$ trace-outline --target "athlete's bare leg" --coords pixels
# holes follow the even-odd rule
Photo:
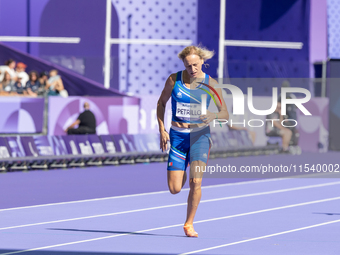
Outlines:
[[[180,171],[169,171],[168,169],[167,174],[168,184],[169,190],[172,194],[176,194],[180,192],[186,181],[187,177],[186,171],[178,170]]]
[[[184,227],[184,230],[187,236],[193,237],[197,237],[199,235],[195,231],[193,227],[193,223],[194,219],[199,203],[201,199],[201,187],[203,172],[201,171],[196,172],[196,167],[200,167],[198,168],[201,169],[207,165],[204,162],[200,161],[195,161],[191,163],[190,172],[190,178],[189,183],[190,189],[188,197],[187,214],[187,216]]]
[[[194,231],[193,224],[194,219],[198,206],[201,199],[201,187],[203,172],[201,171],[195,172],[197,166],[201,169],[207,165],[201,161],[193,161],[190,166],[190,179],[189,183],[190,189],[187,202],[188,202],[187,209],[187,215],[184,227],[185,232],[187,236],[197,237],[199,235]],[[176,194],[180,192],[185,183],[187,176],[186,171],[167,171],[168,183],[169,190],[172,194]]]
[[[192,224],[193,224],[194,219],[201,197],[201,187],[203,172],[201,171],[197,171],[196,173],[196,167],[201,167],[198,169],[203,169],[206,165],[204,162],[200,161],[193,161],[190,167],[190,178],[189,182],[190,190],[188,198],[187,216],[186,221],[185,223]]]

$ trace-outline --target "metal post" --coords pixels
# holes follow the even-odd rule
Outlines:
[[[46,92],[44,95],[44,111],[43,116],[44,114],[43,125],[43,132],[42,130],[43,135],[47,135],[48,133],[48,114],[49,108],[48,110],[49,106],[49,97]]]
[[[27,36],[30,37],[30,0],[27,0],[26,5],[27,3]],[[30,54],[30,42],[27,42],[27,53]]]
[[[130,62],[130,57],[131,59],[130,52],[131,44],[128,44],[127,47],[127,60],[126,81],[126,92],[129,92],[129,84]],[[129,21],[127,22],[128,28],[127,35],[127,39],[131,39],[131,21],[132,15],[130,14],[127,19]]]
[[[110,88],[110,78],[111,60],[110,62],[111,54],[111,4],[112,6],[111,0],[106,0],[106,21],[105,40],[105,45],[104,62],[105,60],[104,67],[104,87],[106,88]]]
[[[218,65],[218,78],[223,78],[224,62],[224,55],[225,45],[224,47],[225,39],[225,22],[226,16],[225,18],[226,12],[226,0],[220,0],[220,22],[219,41],[219,46]]]
[[[321,92],[321,97],[326,97],[326,84],[327,76],[326,78],[327,74],[327,61],[322,61],[322,75]]]

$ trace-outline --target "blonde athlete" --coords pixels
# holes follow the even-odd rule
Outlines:
[[[186,221],[183,228],[186,235],[190,237],[198,237],[198,233],[193,229],[193,223],[197,208],[201,198],[201,185],[203,172],[195,172],[196,166],[199,166],[201,170],[206,166],[208,159],[211,145],[210,140],[210,130],[209,123],[215,119],[228,119],[229,116],[226,105],[222,97],[222,90],[213,88],[218,83],[202,71],[202,66],[206,60],[212,58],[213,52],[199,46],[188,46],[177,55],[184,63],[185,70],[170,75],[167,80],[158,102],[157,109],[160,137],[160,147],[163,151],[167,150],[167,141],[170,140],[170,148],[167,172],[168,186],[171,193],[176,194],[180,192],[187,178],[186,169],[190,162],[190,179],[189,183],[190,189],[188,200]],[[166,103],[172,97],[172,124],[169,135],[165,129],[164,124],[164,115]],[[201,115],[201,107],[202,97],[206,97],[206,110],[212,97],[218,108],[218,113],[214,113],[207,111],[205,115]]]

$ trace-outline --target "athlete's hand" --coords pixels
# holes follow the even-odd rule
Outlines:
[[[167,150],[167,141],[171,140],[170,139],[168,132],[164,130],[165,131],[160,132],[160,148],[163,152]]]
[[[216,119],[216,114],[209,111],[208,110],[206,115],[200,115],[200,119],[205,123],[207,124],[211,122],[215,119]]]

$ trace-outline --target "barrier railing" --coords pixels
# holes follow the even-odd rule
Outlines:
[[[40,169],[66,168],[92,166],[161,162],[167,161],[168,154],[159,150],[159,134],[144,134],[132,135],[122,134],[120,135],[80,135],[58,136],[24,136],[0,137],[0,170],[5,171],[31,170]],[[233,130],[227,135],[212,133],[211,137],[214,144],[210,154],[212,158],[248,155],[270,154],[279,152],[279,145],[263,146],[253,146],[248,135],[246,135],[244,130]]]

